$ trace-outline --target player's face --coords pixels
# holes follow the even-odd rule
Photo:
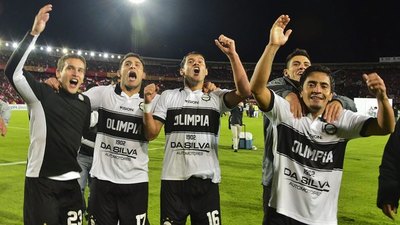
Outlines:
[[[77,93],[80,87],[84,80],[85,70],[85,66],[84,62],[79,59],[75,58],[70,58],[65,60],[64,65],[64,66],[61,71],[57,71],[56,74],[57,77],[60,81],[63,89],[67,91],[72,94]]]
[[[325,109],[326,106],[329,101],[332,100],[333,95],[332,92],[330,80],[327,74],[322,72],[312,72],[305,81],[303,85],[303,89],[301,93],[301,96],[304,102],[308,109],[312,113],[316,113],[319,115],[321,115]]]
[[[191,54],[193,55],[188,55],[185,62],[184,67],[180,69],[180,74],[184,77],[186,86],[187,85],[189,85],[189,87],[194,87],[200,85],[202,86],[204,82],[205,77],[208,75],[208,70],[207,70],[204,57],[198,54]]]
[[[310,66],[311,64],[310,60],[306,57],[301,55],[296,55],[298,56],[295,56],[288,62],[287,69],[284,70],[285,76],[287,76],[291,79],[293,80],[300,81],[300,78],[304,72],[304,70]]]
[[[139,58],[133,56],[131,57],[126,58],[122,64],[119,72],[121,77],[121,84],[122,88],[126,88],[127,91],[135,90],[139,91],[142,81],[145,77],[144,69],[144,65],[142,63]]]

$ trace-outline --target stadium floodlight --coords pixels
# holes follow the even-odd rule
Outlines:
[[[12,45],[12,46],[15,50],[18,46],[18,43],[14,42]]]
[[[52,51],[52,47],[48,46],[46,49],[47,52],[51,52]]]
[[[82,55],[82,51],[80,50],[78,50],[77,53],[78,55]]]
[[[111,58],[114,59],[114,55],[111,55]]]
[[[65,48],[63,48],[62,51],[62,53],[67,54],[68,50]]]
[[[57,47],[56,50],[56,52],[59,52],[60,51]]]
[[[119,54],[117,58],[120,59],[121,59],[121,56]]]
[[[9,44],[8,41],[7,43],[6,41],[5,46],[7,46],[8,48]]]
[[[88,55],[88,52],[83,53],[86,55]]]
[[[90,56],[93,56],[91,57],[95,56],[95,53],[94,52],[90,52]]]
[[[104,53],[103,56],[104,58],[108,58],[109,57],[108,53]]]
[[[100,54],[98,54],[99,57],[103,57],[102,56],[101,52]]]
[[[42,52],[44,50],[43,46],[41,46],[40,49]]]
[[[74,54],[75,53],[72,49],[71,53]]]
[[[134,4],[140,4],[144,2],[146,0],[130,0],[128,1]]]

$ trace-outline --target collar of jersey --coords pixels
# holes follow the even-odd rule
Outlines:
[[[139,94],[139,93],[134,94],[131,96],[129,96],[124,92],[122,90],[121,95],[121,96],[132,99],[138,99],[140,97]]]
[[[324,121],[322,122],[326,121],[323,119],[323,115],[319,115],[316,119],[313,119],[312,113],[309,113],[305,116],[307,117],[312,121],[317,120]]]
[[[119,83],[115,85],[115,90],[114,88],[115,93],[121,96],[124,96],[128,98],[139,98],[139,96],[140,98],[139,93],[133,95],[129,97],[126,93],[123,92],[121,88],[120,83]]]

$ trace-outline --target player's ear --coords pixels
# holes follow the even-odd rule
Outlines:
[[[288,77],[289,76],[288,71],[288,69],[284,69],[283,72],[284,76]]]
[[[327,100],[328,98],[328,101],[332,101],[333,97],[333,93],[331,92],[328,96]]]
[[[58,70],[56,70],[56,78],[59,79],[61,78],[61,72]]]

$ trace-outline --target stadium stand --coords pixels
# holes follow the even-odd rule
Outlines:
[[[334,75],[336,87],[336,92],[351,98],[360,97],[371,97],[361,80],[361,75],[364,73],[377,72],[385,80],[390,98],[392,98],[395,106],[400,109],[400,89],[398,88],[400,83],[400,62],[374,62],[370,63],[322,63],[334,70]],[[160,86],[160,91],[167,89],[180,87],[183,81],[179,73],[179,66],[181,59],[169,59],[149,57],[143,57],[145,61],[147,78],[143,86],[149,83],[154,83]],[[87,69],[86,78],[83,88],[84,91],[88,84],[94,82],[100,85],[106,85],[111,83],[112,78],[116,76],[119,65],[119,59],[117,53],[111,57],[106,57],[97,51],[91,55],[86,52],[84,56],[87,60]],[[62,53],[61,51],[48,51],[37,49],[29,57],[25,70],[35,74],[38,79],[43,81],[50,77],[55,76],[56,62]],[[0,99],[13,104],[23,104],[23,100],[18,95],[10,85],[4,74],[4,67],[13,50],[11,46],[6,46],[2,45],[0,48]],[[225,62],[207,61],[209,73],[206,79],[214,83],[221,88],[234,88],[234,84],[231,78],[232,74],[229,62]],[[274,64],[271,80],[281,75],[285,64]],[[249,77],[253,72],[255,63],[243,63]]]

